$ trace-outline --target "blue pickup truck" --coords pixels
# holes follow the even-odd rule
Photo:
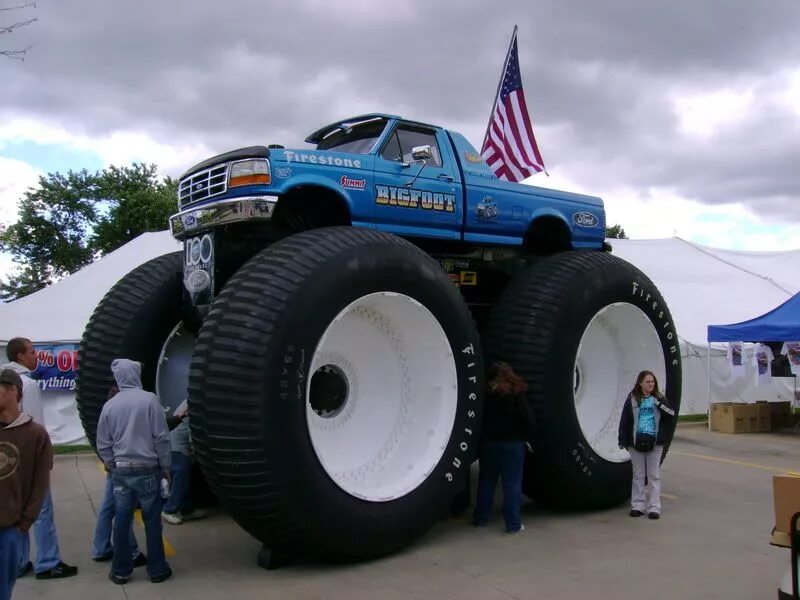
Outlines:
[[[202,207],[228,200],[243,202],[242,198],[257,202],[264,214],[261,218],[270,218],[285,201],[286,220],[308,207],[301,205],[307,196],[315,199],[308,218],[380,230],[402,236],[451,240],[471,244],[522,247],[547,244],[536,236],[561,237],[558,249],[601,248],[604,240],[605,222],[602,199],[503,181],[495,176],[473,146],[459,133],[389,115],[372,114],[348,119],[322,128],[305,139],[316,148],[299,150],[253,146],[215,157],[194,166],[181,178],[179,197],[182,212],[171,218],[172,233],[181,239],[199,225]]]
[[[603,202],[598,198],[499,180],[462,134],[387,114],[367,114],[332,123],[306,137],[307,149],[288,149],[278,145],[246,147],[210,158],[189,169],[179,180],[178,211],[168,225],[184,250],[150,260],[122,278],[97,307],[82,339],[77,390],[79,410],[90,441],[111,380],[107,366],[114,356],[141,359],[145,384],[157,392],[168,414],[187,398],[196,457],[210,489],[238,523],[272,551],[338,561],[366,559],[396,551],[423,535],[465,489],[481,438],[486,369],[495,361],[507,362],[528,384],[527,398],[537,418],[526,464],[524,492],[545,505],[585,510],[624,502],[630,488],[630,456],[617,442],[622,404],[641,370],[654,371],[674,406],[680,403],[681,367],[677,333],[665,302],[648,276],[614,255],[606,241]]]

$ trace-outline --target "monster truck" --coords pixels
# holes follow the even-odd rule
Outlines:
[[[640,369],[654,370],[673,403],[680,404],[681,366],[676,331],[663,297],[645,274],[613,255],[604,240],[605,214],[600,198],[508,182],[496,177],[473,146],[459,133],[386,114],[368,114],[332,123],[307,137],[308,149],[286,149],[280,145],[247,147],[210,158],[192,167],[179,179],[179,211],[168,225],[185,250],[150,260],[123,277],[97,306],[81,341],[77,396],[82,421],[91,442],[111,378],[109,363],[120,355],[144,362],[144,384],[157,392],[168,412],[188,397],[191,431],[201,472],[222,505],[244,529],[272,549],[329,560],[363,560],[396,551],[423,535],[443,513],[464,482],[480,439],[485,364],[498,359],[506,361],[530,383],[527,397],[538,418],[525,473],[525,493],[553,508],[595,508],[621,503],[630,490],[630,457],[617,447],[617,426],[623,401]]]

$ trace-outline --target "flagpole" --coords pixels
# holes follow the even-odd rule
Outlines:
[[[501,76],[498,84],[494,102],[490,114],[490,118],[488,122],[484,140],[481,146],[481,154],[485,148],[497,104],[503,81],[513,45],[516,38],[518,28],[515,24],[507,53],[501,72]]]

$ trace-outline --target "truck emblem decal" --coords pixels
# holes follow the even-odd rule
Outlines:
[[[417,209],[438,211],[451,213],[455,213],[455,195],[408,188],[382,185],[376,185],[376,204],[394,206]]]
[[[474,152],[469,151],[465,151],[464,155],[466,160],[471,163],[479,163],[483,162],[483,158],[478,154]]]
[[[352,189],[360,190],[364,190],[367,182],[366,179],[354,179],[349,177],[343,174],[340,179],[340,183],[342,187]]]
[[[195,189],[198,190],[199,190],[203,189],[203,185],[202,183],[198,183],[195,185]]]
[[[498,215],[498,211],[497,206],[493,199],[489,196],[485,196],[476,207],[476,215],[478,219],[486,220],[496,218]]]
[[[312,154],[300,153],[289,150],[285,150],[284,154],[287,161],[292,162],[307,163],[342,167],[361,168],[362,164],[360,159],[353,159],[345,157],[333,156],[322,154]]]
[[[187,230],[195,228],[198,224],[197,219],[194,214],[190,213],[182,216],[182,221],[184,226]]]
[[[588,228],[597,226],[599,221],[597,217],[593,214],[588,212],[577,212],[572,215],[573,222],[577,225],[581,227],[586,227]]]
[[[211,282],[211,278],[208,272],[202,269],[198,269],[190,273],[185,280],[185,286],[189,292],[194,293],[200,292],[208,288]]]
[[[292,172],[290,168],[288,167],[279,167],[275,169],[275,174],[277,178],[286,178],[290,177]]]

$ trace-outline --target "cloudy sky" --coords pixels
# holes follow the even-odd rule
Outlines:
[[[37,0],[36,8],[0,15],[2,22],[35,16],[39,21],[0,38],[2,49],[32,46],[26,61],[0,60],[0,220],[12,219],[19,194],[41,173],[144,161],[157,163],[162,174],[176,175],[199,159],[240,146],[271,143],[302,146],[303,137],[329,121],[364,112],[391,112],[461,130],[477,147],[481,143],[513,25],[518,24],[522,77],[535,131],[550,177],[538,173],[530,183],[603,196],[610,223],[620,223],[631,238],[681,237],[717,247],[760,250],[800,248],[800,2],[796,0],[602,0],[523,0],[486,2],[451,0],[319,0],[267,1]],[[22,0],[0,0],[0,7],[20,4]]]

